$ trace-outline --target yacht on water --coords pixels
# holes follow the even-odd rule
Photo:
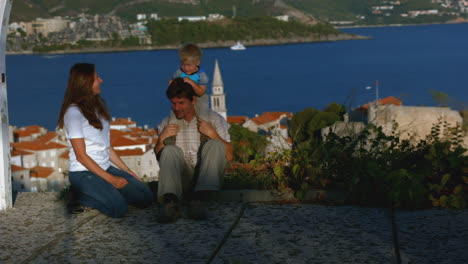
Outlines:
[[[247,48],[238,41],[237,44],[234,45],[229,48],[232,50],[244,50]]]

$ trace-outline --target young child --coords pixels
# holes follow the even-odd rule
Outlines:
[[[197,117],[208,121],[209,99],[206,90],[209,79],[205,71],[200,66],[202,55],[202,51],[196,44],[185,44],[179,51],[179,56],[181,64],[180,68],[175,71],[170,82],[171,83],[173,79],[179,77],[184,79],[184,82],[189,83],[197,96],[195,106]],[[180,120],[178,120],[171,109],[170,114],[169,124],[176,124],[181,125]],[[165,144],[175,144],[175,137],[170,137]],[[201,138],[202,142],[207,140],[206,136],[202,135]]]

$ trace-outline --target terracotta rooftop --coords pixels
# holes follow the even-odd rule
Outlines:
[[[133,132],[141,132],[144,130],[140,127],[135,127],[128,129]]]
[[[263,124],[268,123],[274,121],[278,119],[283,115],[285,115],[290,118],[292,117],[292,113],[288,112],[265,112],[260,115],[260,116],[252,118],[251,120],[255,122],[257,124]]]
[[[114,137],[129,135],[129,133],[124,131],[113,129],[111,129],[110,132],[110,136],[111,138]]]
[[[34,153],[26,151],[20,150],[12,150],[11,152],[11,156],[27,155],[33,155]]]
[[[37,138],[35,141],[44,142],[42,143],[47,143],[56,137],[57,137],[57,133],[55,132],[49,132]]]
[[[22,150],[35,150],[33,151],[43,150],[54,149],[67,148],[67,146],[58,143],[52,142],[47,144],[45,143],[33,141],[34,142],[16,142],[11,144],[15,149]]]
[[[141,144],[144,144],[137,141],[121,136],[117,137],[111,137],[111,145],[115,147],[122,146],[143,145]]]
[[[130,135],[132,137],[148,137],[157,136],[158,134],[157,130],[152,129],[152,130],[141,131],[131,132]]]
[[[150,141],[149,138],[138,138],[134,139],[134,141],[139,143],[142,144],[149,144]]]
[[[126,118],[118,118],[116,119],[109,124],[112,125],[132,125],[137,123],[134,121],[129,120]]]
[[[14,172],[24,170],[28,170],[30,169],[18,166],[12,164],[11,167],[11,171]]]
[[[118,155],[121,156],[139,156],[143,155],[143,153],[142,149],[138,148],[136,149],[131,149],[119,150],[115,150]]]
[[[60,155],[60,158],[66,159],[70,159],[69,158],[70,151],[66,151]]]
[[[227,118],[227,122],[230,123],[240,124],[240,125],[244,123],[247,119],[249,117],[245,116],[228,116]]]
[[[14,134],[19,137],[25,137],[30,136],[34,134],[40,133],[41,126],[37,125],[32,125],[34,126],[28,126],[20,128],[14,131]]]
[[[383,98],[378,100],[377,102],[382,105],[389,105],[391,104],[399,106],[402,105],[402,101],[395,97],[391,96],[389,97]],[[359,109],[367,109],[369,108],[369,104],[366,104],[361,106],[357,108]],[[375,101],[370,103],[371,104],[375,103]]]
[[[53,168],[37,166],[32,168],[31,167],[31,171],[30,176],[33,177],[42,178],[46,178],[50,176],[54,171],[54,169]]]

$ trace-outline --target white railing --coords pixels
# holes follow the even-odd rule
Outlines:
[[[1,144],[0,153],[0,210],[8,209],[12,207],[12,186],[11,181],[10,158],[9,128],[7,96],[6,73],[5,56],[8,27],[9,18],[12,4],[12,0],[0,0],[0,72],[1,76],[0,83],[1,81],[0,100],[0,146]]]

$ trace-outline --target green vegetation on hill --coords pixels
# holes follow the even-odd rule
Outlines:
[[[319,19],[326,20],[356,20],[356,16],[360,15],[364,15],[370,13],[371,6],[374,5],[382,1],[373,0],[369,0],[365,1],[361,0],[336,0],[332,1],[326,0],[285,0],[285,2],[291,6],[304,11],[308,13],[313,15]]]
[[[446,8],[442,8],[439,4],[426,0],[401,0],[399,5],[394,5],[394,10],[383,11],[382,14],[372,14],[372,6],[379,6],[388,5],[387,1],[377,0],[369,0],[365,1],[359,0],[337,0],[333,1],[323,0],[284,0],[291,6],[304,11],[315,16],[320,20],[333,21],[338,20],[355,21],[359,24],[399,24],[422,23],[445,22],[455,17],[446,15],[442,16],[435,15],[431,16],[421,16],[416,18],[402,17],[399,15],[414,10],[422,10],[437,9],[441,11],[446,11]],[[357,18],[362,16],[365,18],[361,20]],[[387,12],[389,15],[385,15]]]
[[[249,162],[243,166],[237,164],[230,172],[230,178],[240,182],[243,188],[253,187],[274,188],[280,191],[293,191],[297,199],[307,199],[306,195],[310,190],[319,189],[342,193],[341,203],[394,208],[424,208],[428,207],[453,208],[468,208],[468,149],[462,144],[464,135],[462,125],[452,126],[442,120],[432,126],[431,132],[427,137],[420,139],[410,138],[405,140],[399,132],[397,123],[393,123],[393,131],[385,134],[382,128],[369,124],[361,131],[340,136],[331,132],[324,139],[321,135],[321,129],[341,119],[346,108],[338,104],[331,104],[322,111],[309,108],[295,114],[290,124],[290,134],[294,144],[291,150],[245,156]],[[325,197],[313,197],[316,201],[331,202]],[[242,134],[237,133],[236,142],[243,142]],[[466,111],[461,111],[464,117],[468,115]],[[229,186],[237,186],[231,182]]]
[[[192,42],[197,43],[232,41],[243,40],[270,39],[304,37],[315,35],[324,35],[335,34],[340,33],[330,25],[320,24],[309,26],[296,22],[285,22],[269,17],[257,17],[253,18],[237,18],[230,20],[225,20],[220,23],[204,22],[206,21],[192,22],[185,21],[179,22],[174,19],[154,21],[148,22],[148,28],[153,40],[153,45],[178,45],[182,43]]]
[[[82,0],[78,1],[74,0],[15,0],[11,18],[13,21],[28,20],[32,20],[39,16],[70,15],[76,15],[83,12],[91,14],[105,14],[113,12],[117,15],[132,21],[136,21],[136,14],[145,13],[156,13],[161,17],[193,16],[198,15],[207,15],[211,13],[218,13],[228,17],[232,17],[235,9],[235,14],[240,17],[269,16],[282,14],[282,9],[275,7],[274,0],[264,0],[260,1],[244,0],[200,0],[199,4],[195,5],[187,3],[172,3],[163,0],[155,1],[115,0]]]
[[[236,17],[253,17],[266,16],[281,15],[282,13],[280,9],[274,7],[274,0],[268,0],[260,1],[256,3],[250,0],[227,0],[219,1],[201,0],[199,5],[195,5],[176,3],[160,2],[138,3],[128,7],[118,9],[116,14],[131,21],[135,19],[135,14],[140,13],[145,9],[145,13],[156,13],[161,17],[194,16],[206,16],[209,14],[216,13],[224,15],[226,17],[232,17],[235,11]]]
[[[238,17],[250,17],[282,15],[289,12],[306,14],[325,21],[355,21],[361,24],[406,23],[418,23],[441,22],[454,18],[453,16],[433,16],[432,18],[420,17],[416,19],[408,18],[401,18],[399,14],[412,10],[424,10],[431,9],[446,10],[430,0],[400,0],[401,5],[395,5],[393,10],[385,11],[389,16],[383,14],[377,15],[372,13],[372,6],[388,5],[388,1],[380,0],[258,0],[199,0],[197,4],[176,2],[172,3],[168,0],[156,0],[152,1],[138,0],[43,0],[14,0],[11,17],[11,21],[31,21],[38,17],[43,17],[75,15],[80,13],[97,14],[115,14],[132,22],[136,21],[136,14],[142,14],[156,13],[163,18],[173,18],[179,16],[206,16],[213,13],[221,14],[227,17],[233,17],[234,13]]]

